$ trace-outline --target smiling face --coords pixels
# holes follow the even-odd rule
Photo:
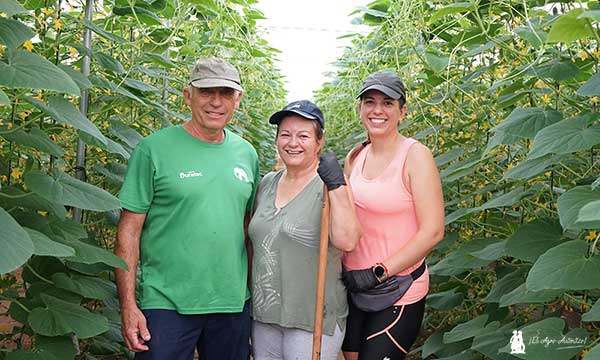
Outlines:
[[[358,105],[358,109],[361,120],[368,132],[370,138],[380,137],[384,137],[397,131],[397,127],[404,116],[406,112],[406,104],[401,104],[398,100],[390,98],[383,93],[377,90],[370,90],[363,95]]]
[[[287,169],[305,169],[317,163],[323,140],[318,138],[315,126],[319,126],[316,121],[307,119],[297,115],[286,116],[279,124],[276,141],[279,155]]]
[[[228,122],[232,119],[234,111],[239,105],[241,98],[241,93],[231,88],[225,87],[203,88],[198,88],[190,86],[184,89],[184,96],[186,104],[190,107],[192,115],[192,121],[195,129],[207,135],[211,135],[217,133],[222,132]]]

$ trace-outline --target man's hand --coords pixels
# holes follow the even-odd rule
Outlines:
[[[128,349],[134,352],[139,352],[146,351],[150,348],[144,343],[150,340],[151,336],[147,326],[146,319],[144,315],[136,305],[126,308],[121,308],[121,330],[124,341]]]
[[[363,292],[371,288],[380,283],[374,273],[372,268],[365,269],[348,271],[343,271],[342,276],[342,280],[348,291],[353,292]]]
[[[328,191],[334,190],[343,185],[346,185],[346,183],[343,172],[341,168],[333,151],[329,150],[326,153],[320,156],[320,160],[317,171],[322,180],[325,184]]]

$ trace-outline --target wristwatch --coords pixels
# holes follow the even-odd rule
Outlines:
[[[386,267],[382,263],[378,263],[374,266],[373,266],[372,270],[379,283],[381,283],[386,280],[388,276],[388,272]]]

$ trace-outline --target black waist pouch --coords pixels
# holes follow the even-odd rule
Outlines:
[[[394,276],[366,291],[362,292],[350,292],[352,303],[358,308],[363,311],[370,312],[380,311],[391,306],[407,292],[413,282],[423,274],[426,268],[425,260],[421,265],[408,275]]]

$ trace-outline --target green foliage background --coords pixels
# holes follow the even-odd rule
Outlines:
[[[355,109],[355,96],[365,76],[378,69],[398,71],[407,84],[409,112],[399,131],[416,138],[431,147],[441,172],[446,202],[446,238],[428,259],[432,278],[424,333],[412,358],[477,359],[600,359],[600,258],[597,251],[600,234],[600,123],[596,114],[600,92],[598,23],[600,8],[596,2],[486,1],[461,2],[408,0],[402,1],[378,0],[356,11],[354,20],[373,26],[368,35],[352,35],[352,45],[337,62],[337,77],[318,92],[316,99],[328,118],[327,142],[341,157],[365,136]],[[246,93],[231,127],[257,146],[264,171],[271,167],[273,133],[264,120],[283,105],[285,93],[273,60],[276,53],[257,33],[256,21],[262,17],[253,0],[137,0],[109,0],[94,6],[92,23],[83,19],[85,4],[58,0],[0,0],[0,10],[0,184],[0,299],[11,305],[7,313],[22,324],[0,334],[0,359],[54,359],[131,357],[122,346],[112,269],[125,264],[111,253],[119,203],[114,197],[123,179],[127,157],[141,138],[157,129],[184,121],[188,116],[180,95],[189,67],[199,55],[222,55],[240,68]],[[526,355],[511,355],[508,344],[514,329],[522,330],[525,337],[586,339],[582,346],[560,349],[531,344]],[[86,144],[84,180],[76,163],[78,139]],[[92,49],[86,51],[82,41],[85,29],[93,31]],[[80,74],[85,54],[92,60],[90,76]],[[85,209],[82,223],[71,220],[73,208]],[[83,116],[78,108],[88,92],[89,110]]]
[[[353,44],[337,62],[338,76],[319,91],[317,99],[328,119],[328,144],[342,154],[366,138],[354,105],[362,81],[370,72],[387,68],[397,72],[404,80],[408,90],[409,114],[400,126],[401,133],[418,139],[432,149],[442,177],[446,207],[446,237],[428,259],[431,276],[431,291],[427,301],[426,331],[413,358],[474,359],[569,359],[574,358],[599,359],[600,260],[598,242],[600,235],[600,164],[599,160],[600,128],[597,109],[600,92],[598,23],[600,12],[597,2],[493,1],[401,1],[376,0],[354,14],[373,28],[369,35],[353,35]],[[527,349],[524,355],[511,355],[509,341],[515,329],[522,329]],[[562,338],[583,340],[569,349],[556,344],[526,343],[535,337],[561,340]]]
[[[125,349],[121,340],[118,307],[112,267],[125,268],[124,262],[112,254],[119,204],[115,196],[122,182],[129,154],[140,139],[158,129],[185,121],[190,116],[180,96],[192,65],[199,56],[219,56],[227,59],[239,68],[246,93],[230,127],[258,148],[263,171],[271,167],[273,159],[273,131],[264,119],[283,105],[285,95],[279,73],[273,64],[275,52],[257,33],[256,21],[263,17],[253,0],[220,1],[204,0],[185,1],[165,0],[105,0],[87,8],[92,11],[92,22],[85,19],[86,4],[78,1],[2,0],[0,6],[0,209],[0,299],[9,305],[7,314],[22,325],[4,326],[0,336],[0,358],[9,360],[132,357]],[[90,50],[83,45],[84,32],[89,29],[93,35]],[[72,219],[74,208],[84,209],[81,223]],[[82,74],[85,56],[92,62],[89,76]],[[85,158],[85,166],[77,167],[77,155]],[[89,96],[89,109],[80,113],[80,106],[86,103]]]

